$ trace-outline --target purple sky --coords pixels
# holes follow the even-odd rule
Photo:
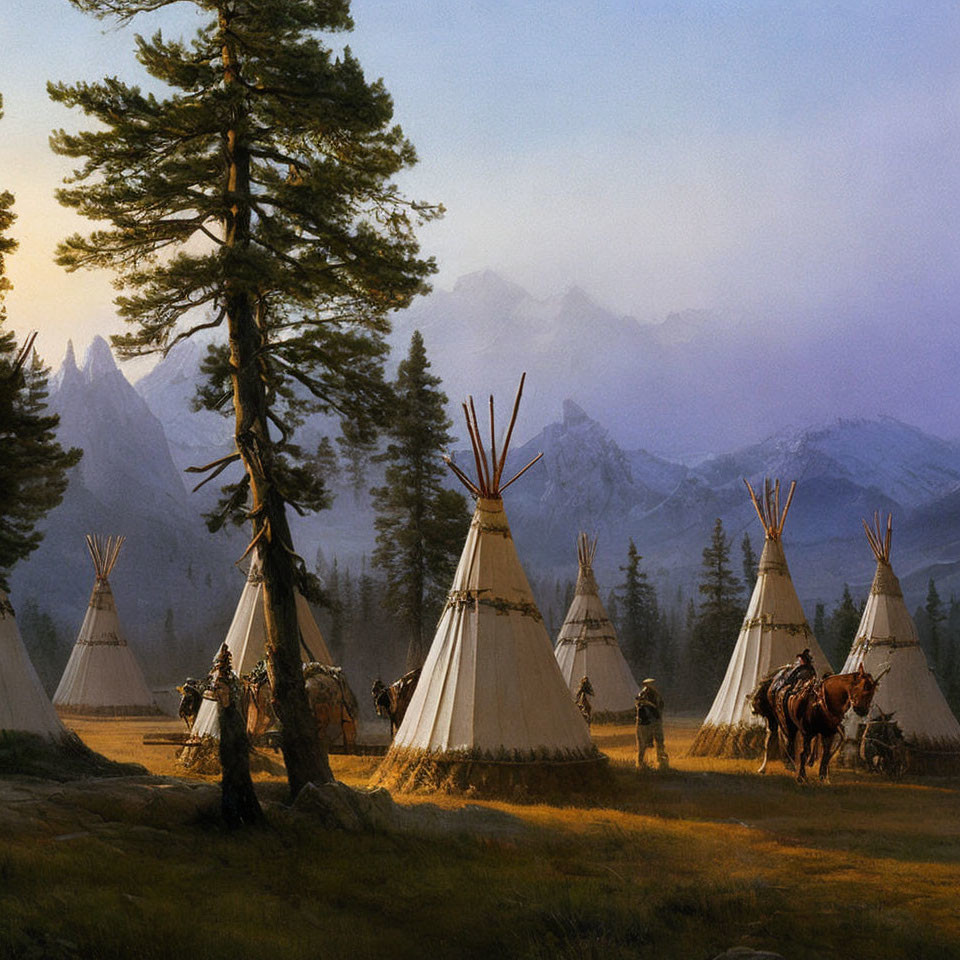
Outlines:
[[[609,308],[648,321],[691,306],[714,309],[755,339],[760,362],[781,362],[791,373],[791,389],[834,397],[839,410],[887,412],[944,434],[956,434],[959,332],[955,317],[960,271],[958,161],[960,148],[960,6],[952,2],[730,3],[545,2],[514,4],[462,0],[356,0],[351,45],[371,76],[383,75],[397,102],[397,116],[423,159],[405,183],[408,193],[445,202],[449,216],[423,233],[424,246],[440,260],[443,288],[465,272],[491,267],[543,297],[576,283]],[[49,129],[78,122],[45,99],[46,80],[92,78],[111,72],[138,79],[129,30],[113,30],[75,12],[65,0],[6,0],[0,82],[7,116],[0,124],[0,186],[16,192],[22,250],[9,263],[16,289],[7,302],[14,329],[39,328],[44,356],[58,361],[69,335],[81,349],[94,333],[118,332],[107,277],[66,276],[50,262],[54,241],[78,226],[51,198],[67,167],[46,148]],[[183,3],[170,32],[194,21]],[[44,55],[37,56],[37,22],[44,23]],[[138,28],[144,33],[170,18],[151,18]]]

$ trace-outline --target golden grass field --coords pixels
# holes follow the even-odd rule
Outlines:
[[[788,958],[960,958],[960,784],[955,780],[887,782],[840,770],[829,785],[797,786],[777,763],[765,778],[754,775],[755,762],[685,758],[698,721],[682,718],[667,725],[672,772],[636,774],[631,726],[596,726],[594,740],[612,758],[613,782],[593,796],[540,804],[481,803],[498,812],[480,834],[352,834],[270,816],[270,827],[229,835],[208,814],[185,824],[110,822],[109,804],[97,811],[105,829],[73,831],[55,793],[26,829],[0,829],[0,957],[32,958],[371,958],[376,957],[711,958],[734,946],[773,950]],[[115,760],[140,762],[156,775],[181,776],[171,745],[144,746],[143,732],[183,729],[177,721],[76,721],[71,724],[89,746]],[[351,786],[366,786],[378,758],[332,756],[336,777]],[[479,801],[432,795],[396,798],[404,805],[430,803],[450,811]],[[258,789],[264,798],[283,798],[283,779],[258,774]]]

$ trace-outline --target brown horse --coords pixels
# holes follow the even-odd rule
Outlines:
[[[795,663],[784,665],[766,676],[760,681],[750,697],[752,712],[761,717],[768,724],[762,763],[757,772],[764,775],[769,760],[775,759],[777,747],[787,769],[793,769],[793,749],[786,750],[787,733],[790,725],[785,713],[784,703],[786,695],[817,675],[808,648],[797,654]]]
[[[379,677],[374,683],[371,692],[374,700],[376,713],[379,717],[389,716],[391,727],[391,738],[396,734],[411,700],[421,673],[421,667],[407,673],[387,687]]]
[[[855,673],[829,675],[820,680],[810,680],[785,697],[785,711],[788,728],[786,732],[788,753],[794,756],[797,736],[802,740],[797,758],[797,783],[806,781],[806,767],[815,738],[820,737],[820,753],[819,780],[828,781],[828,766],[833,754],[833,743],[848,709],[852,708],[860,717],[867,716],[880,679],[865,672],[862,663]]]

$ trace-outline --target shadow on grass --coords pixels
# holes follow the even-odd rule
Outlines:
[[[0,731],[0,776],[30,776],[62,782],[85,777],[115,777],[147,774],[146,768],[137,763],[121,763],[110,760],[86,746],[76,734],[66,733],[58,740],[29,733]]]
[[[7,845],[0,849],[0,957],[59,960],[166,960],[171,957],[212,960],[263,955],[295,960],[330,958],[416,960],[424,957],[631,960],[636,957],[709,958],[734,945],[773,949],[795,960],[843,955],[851,960],[875,960],[879,943],[885,958],[916,957],[938,960],[956,956],[960,941],[899,909],[880,910],[870,888],[861,889],[845,904],[828,891],[813,889],[803,895],[802,880],[774,882],[761,877],[737,878],[710,866],[711,847],[688,842],[680,852],[653,837],[567,836],[519,842],[461,837],[440,839],[314,831],[302,824],[295,829],[254,831],[227,837],[193,829],[171,834],[138,831],[36,847]],[[682,861],[691,855],[703,862],[703,873],[691,874]]]

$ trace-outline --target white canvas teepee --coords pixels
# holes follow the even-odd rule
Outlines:
[[[54,705],[61,714],[106,715],[110,716],[147,715],[160,712],[146,683],[140,667],[121,630],[114,599],[108,577],[115,565],[125,537],[101,537],[87,535],[86,542],[96,570],[96,578],[86,613],[77,639],[53,699]]]
[[[690,754],[696,756],[760,756],[767,730],[764,721],[752,713],[749,698],[759,681],[778,667],[794,660],[797,653],[809,647],[818,675],[831,667],[808,625],[790,576],[782,546],[781,535],[796,485],[792,482],[786,501],[781,510],[779,481],[772,485],[765,480],[762,501],[758,499],[749,483],[745,481],[765,534],[765,541],[758,568],[758,576],[735,647],[718,693],[690,749]]]
[[[905,604],[899,582],[890,565],[890,552],[892,533],[892,515],[888,515],[885,533],[881,528],[879,515],[875,513],[873,530],[864,522],[867,538],[877,562],[876,572],[854,641],[842,672],[853,672],[862,664],[865,670],[875,676],[890,668],[877,689],[872,704],[883,713],[892,712],[909,746],[911,772],[936,771],[948,765],[955,766],[960,760],[960,724],[951,711],[927,662],[919,641],[916,628]],[[845,724],[845,736],[855,737],[861,719],[850,713]]]
[[[575,694],[582,677],[588,676],[594,692],[591,701],[594,721],[622,714],[633,714],[638,686],[620,648],[615,629],[607,614],[601,599],[592,566],[597,546],[596,538],[591,542],[585,533],[580,532],[577,543],[579,570],[574,597],[558,636],[555,655],[570,693]]]
[[[30,660],[18,629],[13,608],[6,594],[0,589],[0,732],[23,732],[58,739],[65,735],[65,731],[48,697]]]
[[[250,673],[259,661],[266,656],[266,633],[264,611],[263,584],[259,560],[255,559],[251,565],[232,621],[224,641],[232,656],[232,665],[235,672],[241,675]],[[305,598],[297,591],[296,601],[301,643],[301,657],[306,662],[313,661],[332,666],[333,661],[320,630]],[[218,715],[215,701],[204,699],[191,731],[191,738],[219,737]]]
[[[521,784],[534,789],[542,783],[590,781],[603,759],[590,741],[589,729],[575,705],[552,652],[552,645],[521,565],[503,507],[502,492],[539,459],[539,455],[505,484],[500,481],[523,387],[522,377],[512,417],[498,457],[491,397],[491,456],[487,458],[472,402],[464,406],[475,459],[476,482],[448,459],[451,468],[476,499],[476,508],[457,570],[415,693],[388,754],[378,772],[378,779],[404,790],[427,786],[455,789],[500,790]]]

